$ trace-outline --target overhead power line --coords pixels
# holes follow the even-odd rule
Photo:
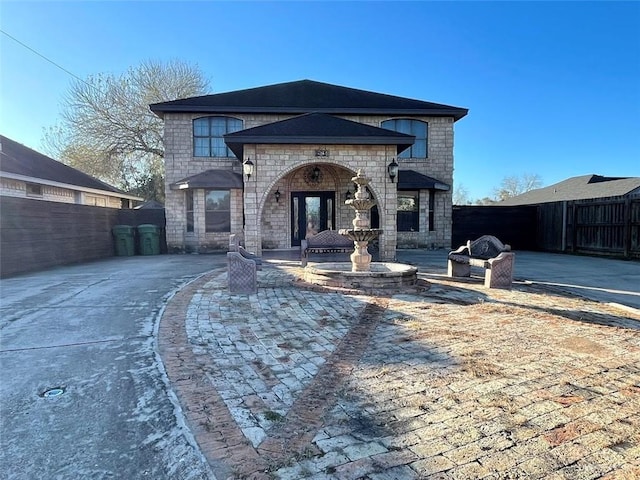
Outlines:
[[[97,88],[93,85],[92,85],[65,68],[60,65],[46,56],[40,53],[31,47],[16,38],[0,28],[0,32],[8,37],[23,47],[45,60],[74,78],[80,81],[93,88]]]

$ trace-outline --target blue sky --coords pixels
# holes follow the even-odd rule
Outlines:
[[[594,173],[615,176],[640,176],[640,2],[196,2],[104,1],[45,2],[0,0],[0,28],[80,78],[100,72],[120,73],[146,59],[163,60],[178,58],[198,64],[210,80],[213,93],[308,78],[329,83],[469,108],[469,115],[455,124],[455,183],[464,185],[473,199],[488,196],[506,175],[539,174],[545,186],[572,176]],[[44,129],[58,122],[60,104],[73,77],[0,33],[0,133],[39,150]]]

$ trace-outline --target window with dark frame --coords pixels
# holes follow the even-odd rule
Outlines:
[[[28,196],[37,197],[41,197],[43,196],[42,189],[42,185],[37,184],[27,183],[26,186],[26,195]]]
[[[186,221],[186,232],[194,232],[194,199],[193,190],[185,190],[185,199]]]
[[[231,232],[230,217],[230,190],[205,190],[205,232]]]
[[[415,136],[415,142],[411,147],[398,154],[398,158],[428,158],[428,123],[419,120],[411,119],[392,119],[381,122],[382,128],[393,130],[397,132],[403,133]]]
[[[419,231],[419,196],[418,192],[398,192],[397,213],[397,232],[415,232]]]
[[[434,190],[429,190],[429,195],[428,218],[428,227],[429,231],[435,231],[435,194]]]
[[[230,117],[218,116],[198,118],[193,121],[193,155],[196,157],[234,157],[234,155],[224,142],[223,136],[228,133],[232,133],[240,130],[244,127],[242,120]]]

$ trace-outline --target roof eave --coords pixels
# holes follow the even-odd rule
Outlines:
[[[0,171],[0,177],[31,183],[44,185],[89,193],[138,201],[144,201],[142,197],[135,196],[121,191],[115,191],[103,190],[71,184],[35,177],[16,174],[10,172]]]
[[[407,137],[377,136],[318,136],[304,135],[296,136],[286,135],[278,136],[274,135],[269,137],[261,136],[237,136],[230,138],[225,138],[227,144],[230,145],[234,143],[253,144],[334,144],[354,145],[358,144],[375,145],[413,145],[415,137],[411,136]]]
[[[407,184],[402,187],[398,187],[398,190],[402,191],[405,190],[418,190],[425,189],[425,187],[420,185],[417,185]],[[450,190],[450,186],[443,183],[438,182],[433,185],[433,188],[428,188],[430,189],[442,191],[448,191]]]
[[[206,113],[211,114],[222,113],[226,114],[257,113],[288,114],[302,114],[312,112],[332,114],[399,115],[423,116],[442,117],[453,117],[456,122],[468,114],[468,109],[458,108],[450,110],[432,109],[383,109],[361,108],[319,108],[281,107],[277,106],[271,107],[223,106],[187,105],[172,105],[152,104],[150,107],[151,111],[161,118],[164,118],[164,113]]]
[[[405,137],[326,137],[305,136],[293,137],[271,137],[267,138],[255,136],[248,137],[236,137],[231,141],[227,140],[225,142],[238,159],[242,159],[244,155],[244,144],[259,144],[268,145],[279,144],[283,145],[300,144],[311,145],[315,144],[320,145],[396,145],[398,154],[410,147],[414,142],[414,136],[409,139]]]
[[[170,190],[182,190],[202,188],[214,188],[237,189],[243,189],[244,185],[241,174],[224,170],[220,170],[220,173],[224,174],[224,177],[219,182],[210,180],[204,183],[201,177],[208,172],[216,171],[218,169],[212,169],[177,181],[169,185]]]

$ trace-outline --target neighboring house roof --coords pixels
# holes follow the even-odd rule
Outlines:
[[[161,117],[167,112],[236,113],[281,113],[290,114],[316,112],[335,114],[347,114],[420,115],[453,117],[456,121],[467,115],[468,109],[351,88],[309,80],[301,80],[248,89],[158,103],[150,105],[151,110]]]
[[[398,154],[412,145],[415,140],[414,136],[364,124],[322,113],[308,113],[293,118],[243,130],[224,135],[225,142],[238,158],[243,158],[243,144],[333,144],[360,145],[364,144],[375,145],[396,145]]]
[[[0,134],[0,175],[5,177],[29,182],[47,184],[59,187],[92,191],[128,199],[141,200],[93,177],[27,147]]]
[[[183,179],[171,184],[169,189],[174,190],[204,188],[235,189],[243,189],[243,180],[241,174],[227,170],[211,169],[203,172]]]
[[[573,177],[550,186],[530,191],[525,193],[505,200],[496,204],[500,206],[517,205],[527,205],[561,201],[579,200],[622,196],[632,193],[640,194],[640,177],[606,177],[593,174]]]
[[[422,174],[413,170],[399,170],[398,175],[398,184],[397,186],[398,190],[417,190],[421,189],[438,190],[446,191],[450,190],[450,186],[431,177]]]

